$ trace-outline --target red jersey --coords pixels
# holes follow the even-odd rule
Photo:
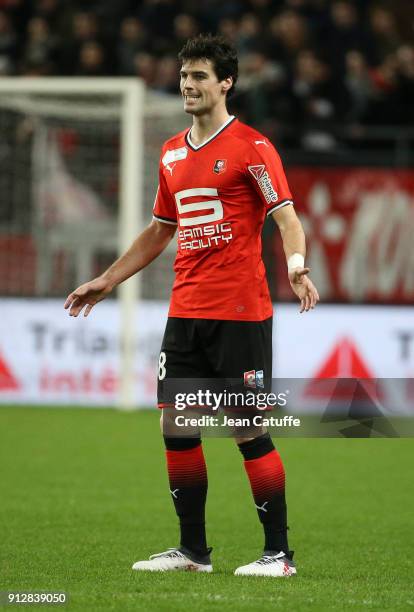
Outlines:
[[[169,311],[170,317],[234,320],[261,321],[272,316],[272,308],[262,256],[261,233],[265,217],[279,208],[293,203],[280,158],[271,143],[260,133],[231,117],[217,132],[201,145],[196,146],[192,143],[190,130],[186,130],[169,139],[162,148],[159,172],[159,185],[154,206],[154,218],[162,222],[178,225],[178,244],[174,269],[176,274]]]

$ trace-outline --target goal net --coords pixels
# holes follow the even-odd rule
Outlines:
[[[143,84],[135,79],[20,79],[1,79],[0,86],[0,267],[0,296],[25,297],[64,297],[77,286],[102,272],[118,254],[126,250],[142,227],[150,221],[158,177],[158,163],[162,142],[189,124],[178,98],[146,92]],[[124,283],[118,291],[121,307],[122,378],[120,404],[134,406],[132,365],[134,334],[134,311],[137,300],[168,299],[173,277],[172,265],[176,246],[172,243],[165,253],[140,275]]]

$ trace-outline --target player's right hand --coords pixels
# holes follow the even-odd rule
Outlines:
[[[300,313],[305,311],[307,312],[315,307],[320,298],[317,290],[315,286],[308,276],[307,276],[310,270],[309,268],[299,268],[299,267],[292,270],[288,273],[290,284],[293,291],[299,298],[301,302]]]
[[[80,314],[85,306],[84,316],[87,317],[95,305],[104,299],[111,292],[112,287],[108,281],[102,277],[98,277],[82,285],[73,292],[69,294],[64,305],[64,309],[69,309],[69,315],[76,317]]]

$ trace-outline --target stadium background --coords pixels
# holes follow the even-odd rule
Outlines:
[[[151,218],[160,142],[189,123],[174,100],[177,93],[177,52],[187,38],[201,31],[222,32],[236,44],[240,59],[240,80],[229,110],[267,135],[279,149],[308,239],[308,261],[323,301],[314,313],[301,317],[287,285],[279,235],[271,221],[264,227],[263,244],[270,288],[277,312],[275,332],[275,375],[313,380],[322,377],[401,378],[397,405],[404,414],[412,414],[414,358],[414,204],[413,154],[414,126],[414,8],[410,2],[272,0],[177,2],[171,0],[121,1],[0,0],[0,399],[3,519],[4,523],[0,589],[67,589],[79,609],[153,609],[180,609],[193,592],[187,577],[159,582],[151,576],[139,585],[124,571],[135,557],[175,543],[167,538],[173,518],[166,508],[166,485],[155,411],[125,414],[95,407],[118,405],[119,371],[118,307],[116,299],[100,305],[87,322],[69,320],[62,309],[63,297],[79,283],[102,270],[116,255],[119,208],[119,124],[111,119],[101,122],[108,100],[90,98],[96,114],[86,122],[76,119],[60,100],[59,121],[42,100],[23,108],[2,91],[2,77],[141,77],[155,106],[144,122],[144,222]],[[213,494],[209,511],[216,554],[224,558],[215,588],[197,577],[196,588],[202,610],[214,605],[231,610],[238,596],[238,609],[257,609],[264,601],[298,608],[360,607],[407,608],[413,605],[409,585],[412,526],[409,476],[411,440],[282,440],[279,445],[286,456],[294,538],[306,580],[298,586],[281,586],[232,584],[229,571],[240,559],[241,550],[225,523],[246,534],[245,548],[255,554],[254,508],[247,517],[236,510],[248,501],[248,492],[234,451],[225,440],[207,440]],[[156,363],[172,279],[173,249],[144,272],[137,318],[136,394],[139,407],[153,405]],[[141,493],[142,482],[153,487],[151,503]],[[148,514],[158,512],[162,517],[156,531]],[[229,482],[220,477],[222,462],[229,466]],[[316,577],[313,554],[324,569]],[[350,576],[344,591],[340,585],[342,575]],[[95,412],[72,408],[94,406]],[[315,481],[322,483],[316,497]],[[42,195],[35,189],[42,180]]]

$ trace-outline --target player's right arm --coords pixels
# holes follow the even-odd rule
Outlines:
[[[94,306],[101,301],[118,285],[147,266],[164,250],[175,234],[177,223],[175,203],[168,188],[164,173],[162,155],[159,167],[159,183],[153,209],[154,218],[150,224],[135,240],[129,249],[120,257],[100,276],[80,286],[67,297],[64,307],[69,310],[69,315],[77,317],[84,309],[84,317],[88,316]]]
[[[128,250],[120,257],[100,276],[80,286],[67,297],[64,307],[69,310],[70,316],[77,317],[85,307],[84,316],[86,317],[97,303],[101,301],[118,285],[147,266],[164,250],[175,234],[176,226],[164,223],[154,219],[151,223],[136,239]]]

